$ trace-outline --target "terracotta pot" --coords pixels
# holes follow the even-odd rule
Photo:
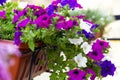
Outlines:
[[[9,67],[9,70],[11,74],[12,78],[12,80],[29,80],[30,76],[29,78],[29,74],[31,77],[32,78],[42,73],[43,71],[44,73],[47,69],[47,61],[45,53],[45,50],[39,50],[38,46],[36,50],[37,53],[34,53],[29,49],[27,44],[21,44],[19,47],[20,52],[22,53],[21,57],[18,57],[14,55],[13,57],[12,55],[12,59],[14,59],[15,63],[15,64]],[[7,44],[15,45],[13,43],[13,41],[5,40],[0,40],[1,41]],[[40,41],[39,43],[36,44],[39,46],[39,47],[43,45]],[[32,61],[33,60],[32,58],[33,54],[35,54],[34,57],[34,61]],[[31,65],[31,61],[34,63]],[[31,70],[31,75],[30,73]]]

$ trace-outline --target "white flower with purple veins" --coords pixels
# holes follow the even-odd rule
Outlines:
[[[70,43],[75,45],[79,45],[83,42],[83,38],[81,36],[79,39],[73,38],[74,39],[69,38]]]
[[[81,46],[82,49],[83,47],[83,51],[86,55],[87,54],[91,51],[92,51],[92,47],[89,43],[88,45],[88,42],[84,42]]]
[[[82,21],[84,20],[82,18],[80,21],[80,28],[83,29],[89,33],[90,32],[92,31],[90,30],[92,25],[93,25],[93,23],[87,20]]]
[[[87,64],[87,58],[82,56],[81,52],[79,55],[78,53],[78,55],[74,57],[75,62],[78,64],[78,67],[87,67],[86,62]]]

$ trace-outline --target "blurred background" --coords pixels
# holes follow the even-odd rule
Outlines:
[[[109,41],[111,45],[111,50],[109,56],[109,57],[115,65],[116,65],[117,69],[114,76],[115,77],[109,76],[107,78],[103,78],[103,80],[120,80],[120,0],[103,0],[105,1],[101,0],[78,0],[78,1],[83,7],[83,11],[82,9],[81,14],[83,14],[87,16],[86,18],[90,20],[92,20],[96,23],[100,24],[101,27],[99,36],[103,37]],[[46,7],[47,6],[53,1],[51,0],[19,0],[20,2],[19,7],[23,7],[29,3],[30,4],[42,5],[43,3]],[[34,80],[49,80],[49,77],[48,77],[50,74],[46,72],[34,78]],[[8,0],[11,1],[18,1],[16,0]]]

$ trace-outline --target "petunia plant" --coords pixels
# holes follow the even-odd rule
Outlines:
[[[13,25],[14,23],[14,42],[17,46],[23,43],[27,43],[32,52],[33,51],[34,51],[36,46],[35,43],[41,41],[43,42],[45,46],[44,45],[43,49],[46,50],[46,54],[48,61],[48,71],[51,72],[50,80],[89,80],[87,79],[95,80],[96,77],[100,78],[108,76],[106,75],[111,75],[113,76],[116,69],[115,65],[110,61],[106,59],[107,53],[109,53],[110,46],[108,42],[100,38],[96,40],[95,35],[98,30],[99,32],[99,24],[95,24],[94,22],[87,20],[86,20],[84,15],[76,14],[75,9],[83,10],[81,5],[77,3],[77,0],[55,0],[47,7],[32,5],[27,5],[24,9],[20,10],[21,9],[15,9],[14,12],[14,16],[12,22]],[[71,13],[72,10],[72,15]]]

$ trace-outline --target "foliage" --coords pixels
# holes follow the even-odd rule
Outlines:
[[[0,17],[0,38],[3,39],[13,40],[15,30],[14,29],[14,24],[13,26],[12,21],[14,14],[13,10],[18,8],[18,3],[14,3],[8,2],[9,3],[4,4],[6,5],[0,6],[0,11],[3,10],[7,11],[6,12],[6,18],[1,19]]]

